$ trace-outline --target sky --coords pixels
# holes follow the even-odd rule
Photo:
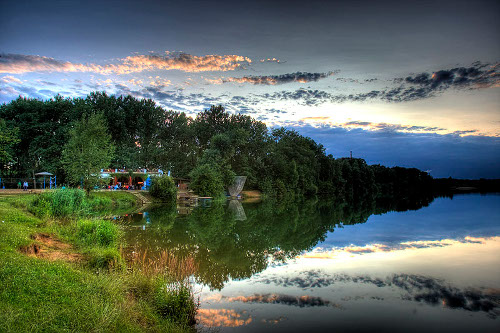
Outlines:
[[[435,177],[479,178],[500,178],[500,3],[496,1],[302,1],[81,1],[0,1],[0,103],[6,103],[20,96],[47,99],[59,94],[68,97],[83,97],[93,91],[105,91],[111,94],[150,98],[167,109],[185,112],[192,116],[212,105],[222,104],[229,112],[247,114],[271,126],[286,126],[323,143],[327,152],[335,157],[353,156],[366,159],[369,164],[397,165],[420,168]]]

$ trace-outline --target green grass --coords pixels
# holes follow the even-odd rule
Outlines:
[[[66,193],[64,197],[41,197],[37,195],[26,195],[15,197],[0,197],[0,332],[182,332],[191,331],[196,308],[190,286],[172,280],[167,273],[146,275],[138,269],[125,269],[126,265],[121,255],[122,232],[118,226],[107,220],[78,217],[83,211],[79,208],[89,203],[78,203],[78,197],[67,198],[71,195]],[[72,251],[80,254],[84,259],[76,263],[69,263],[61,260],[52,262],[45,259],[27,256],[18,250],[36,241],[29,236],[38,233],[46,233],[72,245]],[[131,193],[98,193],[94,200],[120,202],[122,206],[131,204],[135,199],[130,200]],[[71,208],[51,207],[54,203],[72,206]],[[42,198],[48,202],[40,204]]]

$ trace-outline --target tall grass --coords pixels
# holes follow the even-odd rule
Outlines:
[[[146,251],[135,254],[129,264],[131,281],[129,283],[132,294],[136,297],[147,300],[156,314],[163,318],[169,318],[180,324],[194,325],[196,313],[200,303],[195,300],[192,288],[188,279],[198,268],[193,258],[189,257],[184,259],[180,259],[165,250],[157,257],[149,258]]]
[[[77,217],[75,212],[84,210],[87,200],[79,201],[79,193],[63,192],[63,193],[26,196],[31,198],[11,198],[0,201],[0,224],[0,310],[0,332],[57,332],[61,331],[82,332],[186,332],[194,330],[195,316],[198,306],[187,278],[191,271],[196,269],[193,259],[184,261],[164,253],[157,261],[141,256],[142,260],[133,260],[127,270],[121,251],[122,233],[119,227],[110,221]],[[54,262],[43,259],[26,256],[19,251],[21,247],[36,242],[30,236],[44,232],[57,239],[72,244],[67,250],[83,253],[83,261],[70,263],[59,260]],[[177,275],[170,273],[176,267],[185,267],[184,272]],[[53,203],[71,206],[64,209],[53,209]],[[55,214],[63,215],[66,219],[56,218]],[[38,215],[29,214],[28,209]]]
[[[28,210],[40,218],[53,217],[59,218],[72,216],[73,215],[80,215],[85,212],[86,206],[85,193],[83,190],[71,189],[60,189],[62,190],[49,191],[36,196],[28,206]]]
[[[84,246],[94,246],[94,245],[106,247],[111,247],[117,244],[119,238],[121,233],[119,227],[110,221],[98,219],[99,220],[91,220],[85,219],[83,220],[77,220],[76,227],[77,231],[76,236],[79,243]]]
[[[137,203],[137,198],[129,193],[119,193],[111,192],[93,193],[87,196],[83,190],[75,189],[61,189],[59,190],[47,191],[36,196],[29,202],[20,202],[19,205],[26,205],[27,209],[35,215],[41,218],[66,218],[70,217],[92,215],[108,212],[115,208],[133,208]]]
[[[179,281],[184,281],[196,272],[198,271],[198,265],[193,257],[180,258],[165,250],[161,252],[158,256],[153,257],[149,257],[147,251],[142,251],[134,252],[134,254],[131,258],[129,264],[132,269],[136,271],[140,271],[143,275],[150,276],[155,276],[161,274],[167,275],[173,279]]]

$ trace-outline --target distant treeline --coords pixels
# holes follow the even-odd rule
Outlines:
[[[183,112],[168,111],[158,106],[150,99],[139,99],[129,96],[109,96],[103,92],[93,92],[85,98],[64,98],[60,96],[44,101],[19,97],[9,103],[0,106],[0,119],[6,132],[17,137],[9,146],[5,156],[10,156],[9,160],[3,159],[1,167],[3,177],[24,177],[32,175],[33,171],[47,171],[58,175],[58,182],[63,183],[68,179],[61,158],[63,148],[67,142],[69,130],[84,116],[99,114],[105,119],[107,129],[116,148],[110,167],[131,169],[144,168],[159,168],[170,171],[174,177],[189,178],[210,175],[210,181],[218,183],[212,188],[218,190],[231,184],[235,174],[247,176],[246,188],[258,189],[271,196],[304,196],[323,194],[353,198],[376,196],[380,198],[416,196],[420,193],[431,191],[433,184],[432,177],[418,169],[397,167],[389,168],[378,165],[368,166],[364,160],[355,158],[336,158],[326,154],[324,147],[310,138],[285,128],[268,128],[264,123],[245,115],[227,113],[222,106],[213,106],[192,118]]]

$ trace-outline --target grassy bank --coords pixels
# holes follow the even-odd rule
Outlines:
[[[0,332],[51,331],[162,332],[167,331],[182,332],[191,331],[196,307],[190,287],[185,282],[180,282],[164,269],[157,269],[152,274],[140,260],[128,265],[123,260],[120,249],[123,244],[121,229],[110,221],[90,217],[96,213],[135,204],[135,197],[129,193],[113,192],[96,193],[93,197],[87,198],[77,191],[61,193],[56,191],[39,195],[0,197]]]

